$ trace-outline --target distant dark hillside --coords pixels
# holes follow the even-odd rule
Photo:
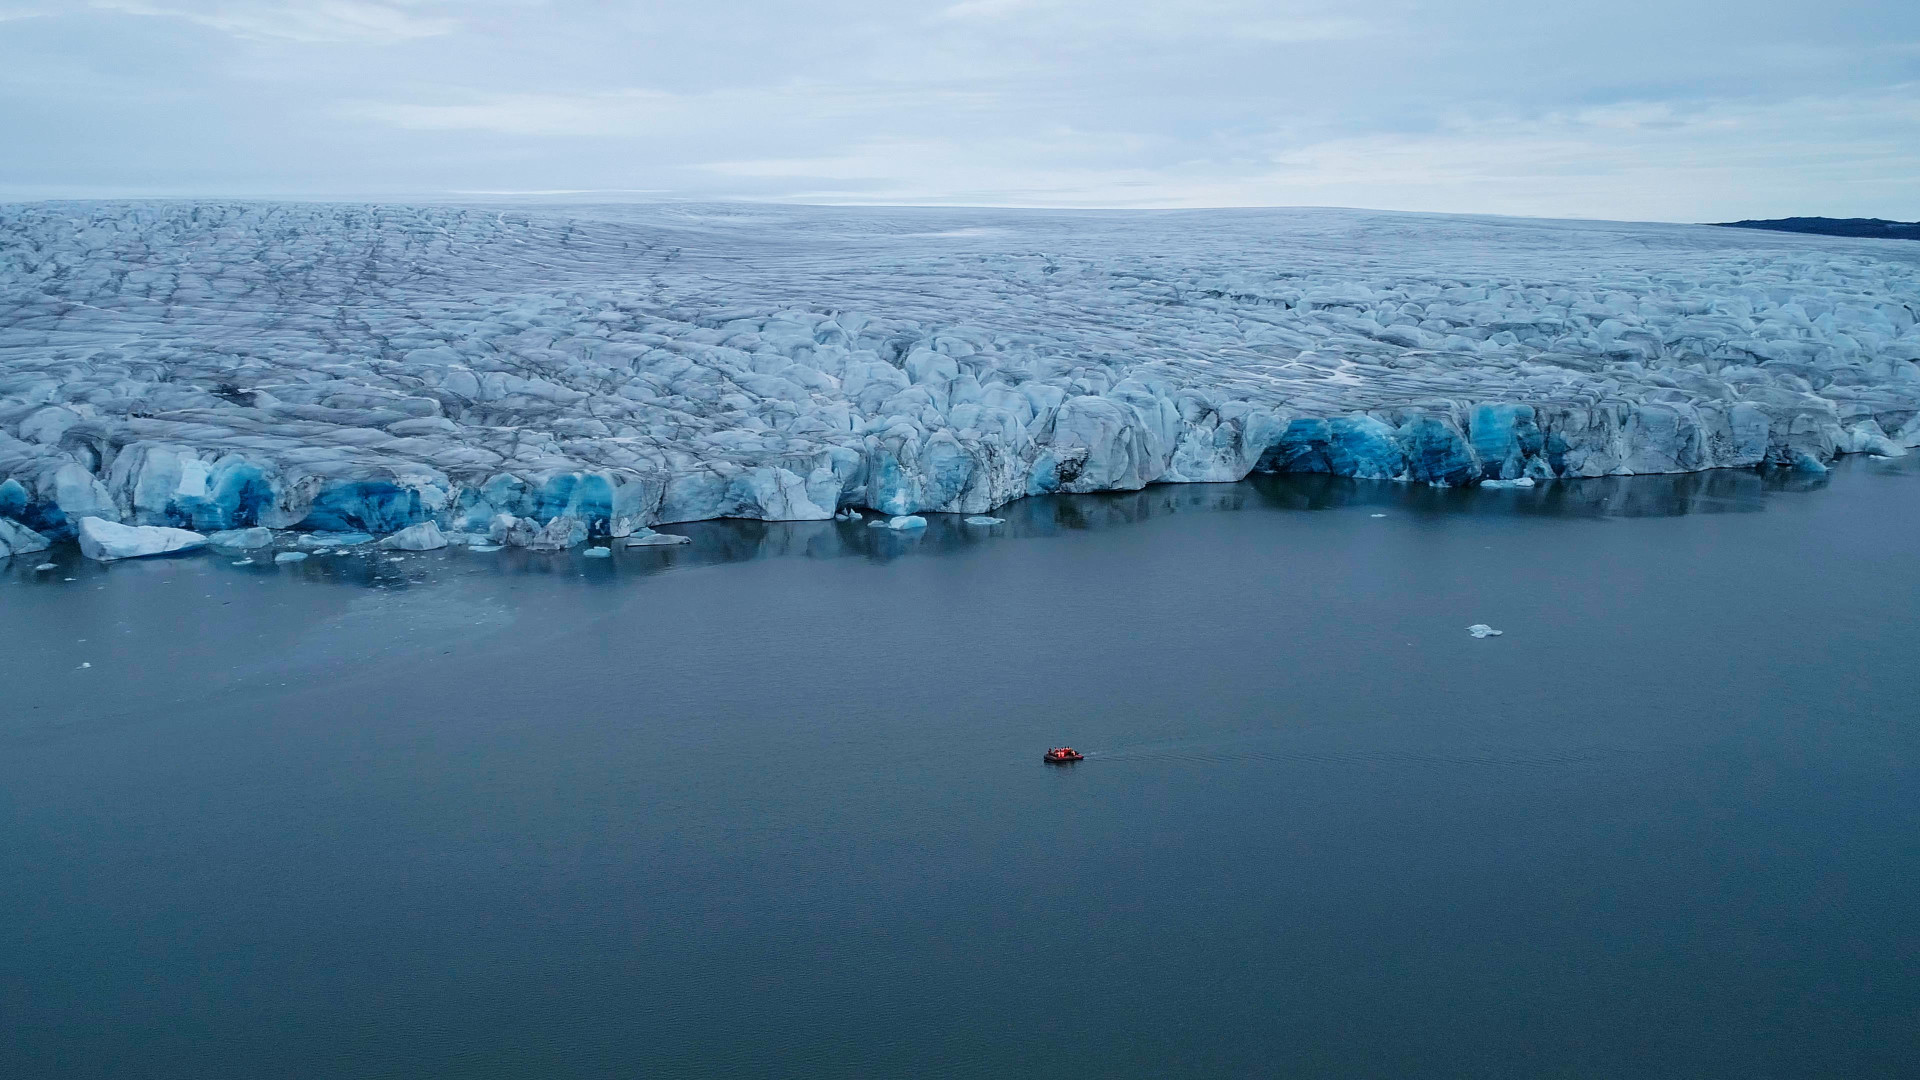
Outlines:
[[[1907,223],[1875,218],[1863,218],[1789,217],[1790,218],[1711,223],[1717,226],[1852,237],[1920,240],[1920,223]]]

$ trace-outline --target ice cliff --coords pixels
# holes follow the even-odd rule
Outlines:
[[[1819,471],[1836,454],[1920,445],[1920,245],[1670,226],[1302,210],[1111,213],[674,206],[523,209],[295,204],[89,203],[0,206],[0,509],[10,547],[73,536],[83,518],[210,531],[258,527],[387,534],[428,523],[450,536],[554,548],[700,518],[823,519],[855,506],[898,519],[925,512],[980,514],[1031,493],[1136,489],[1155,482],[1233,481],[1257,469],[1453,484],[1771,465]]]

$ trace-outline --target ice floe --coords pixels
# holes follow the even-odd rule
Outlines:
[[[47,538],[23,526],[0,517],[0,559],[47,549],[51,545]]]
[[[448,546],[448,541],[441,531],[438,523],[430,520],[403,529],[380,540],[377,546],[384,549],[418,551],[437,550]]]
[[[208,536],[208,541],[212,546],[238,550],[253,550],[270,546],[273,542],[272,532],[264,527],[252,527],[250,528],[219,531]]]
[[[77,537],[82,554],[87,558],[102,562],[156,555],[199,548],[208,543],[205,536],[188,530],[159,526],[131,526],[90,516],[81,519],[77,528]]]
[[[659,533],[648,528],[626,538],[625,543],[627,547],[650,546],[671,546],[690,543],[692,539],[686,535]]]

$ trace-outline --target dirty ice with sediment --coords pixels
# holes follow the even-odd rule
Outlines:
[[[1025,495],[1237,480],[1258,469],[1457,485],[1760,466],[1820,471],[1839,453],[1898,455],[1920,442],[1920,245],[1659,225],[1310,210],[1094,212],[745,206],[487,207],[160,202],[0,206],[0,558],[75,538],[92,557],[119,558],[198,546],[263,549],[284,529],[415,551],[453,544],[565,549],[604,535],[675,544],[651,525],[725,517],[804,521],[866,511],[894,530],[912,530],[926,513],[985,514]]]

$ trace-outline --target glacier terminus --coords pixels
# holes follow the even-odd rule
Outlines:
[[[651,525],[726,517],[809,521],[866,510],[897,531],[933,512],[983,516],[1025,495],[1239,480],[1252,471],[1317,473],[1434,484],[1519,486],[1556,479],[1753,466],[1820,471],[1840,453],[1900,454],[1920,443],[1920,245],[1668,225],[1424,215],[1323,209],[1087,212],[676,204],[483,207],[178,201],[0,206],[0,558],[69,538],[114,556],[195,545],[194,538],[125,531],[145,527],[221,535],[235,549],[266,547],[261,529],[392,538],[385,547],[426,551],[446,543],[564,549],[604,536],[654,543]]]

